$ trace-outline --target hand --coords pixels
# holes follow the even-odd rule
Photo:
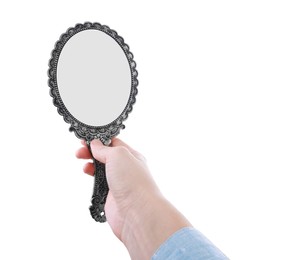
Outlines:
[[[109,187],[109,191],[105,206],[105,211],[108,222],[114,233],[126,246],[130,254],[132,259],[149,259],[157,248],[172,234],[179,229],[185,226],[190,226],[190,224],[163,196],[160,192],[151,175],[146,164],[144,157],[119,139],[114,138],[110,147],[105,146],[98,140],[92,140],[91,145],[92,154],[95,158],[106,165],[106,176]],[[83,159],[91,159],[90,152],[83,141],[83,147],[77,151],[76,156]],[[87,163],[84,168],[84,172],[94,176],[94,167],[92,163]]]
[[[97,140],[91,141],[91,148],[93,156],[99,161],[106,164],[106,175],[109,187],[109,191],[105,206],[105,210],[108,222],[116,236],[122,241],[122,231],[126,216],[130,210],[132,211],[137,208],[142,208],[147,201],[153,196],[159,195],[160,193],[150,174],[145,162],[145,158],[139,153],[117,138],[112,139],[112,147],[107,147]],[[83,159],[91,159],[91,155],[84,141],[83,143],[84,146],[77,151],[76,156]],[[84,168],[84,172],[93,175],[94,173],[94,167],[93,163],[87,163]]]

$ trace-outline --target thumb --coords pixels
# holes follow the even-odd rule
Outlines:
[[[96,139],[95,139],[91,141],[90,145],[93,157],[99,161],[105,164],[108,158],[110,147],[104,146],[100,140]]]

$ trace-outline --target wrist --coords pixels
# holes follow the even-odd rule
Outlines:
[[[157,194],[144,198],[132,208],[128,212],[125,219],[121,238],[130,253],[132,259],[150,259],[153,254],[163,242],[175,232],[180,229],[187,226],[191,226],[187,219],[164,198],[158,191]]]

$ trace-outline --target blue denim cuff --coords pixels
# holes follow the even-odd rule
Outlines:
[[[229,259],[211,242],[207,239],[204,235],[194,228],[190,227],[186,227],[181,229],[176,232],[171,236],[160,246],[151,259],[154,260],[192,260],[224,260]]]

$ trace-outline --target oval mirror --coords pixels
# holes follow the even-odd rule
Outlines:
[[[87,22],[83,24],[78,24],[74,27],[68,29],[66,33],[62,34],[60,38],[56,43],[49,62],[49,71],[48,69],[50,94],[53,98],[53,103],[57,108],[58,112],[70,126],[70,131],[73,131],[78,138],[84,139],[89,146],[91,140],[98,138],[106,145],[110,145],[111,139],[119,133],[124,127],[123,122],[131,111],[134,103],[138,85],[136,65],[129,47],[118,34],[107,26],[96,23]],[[104,206],[108,191],[108,186],[106,181],[104,165],[93,158],[95,166],[95,182],[90,211],[93,218],[97,221],[102,222],[106,221],[104,210]]]

